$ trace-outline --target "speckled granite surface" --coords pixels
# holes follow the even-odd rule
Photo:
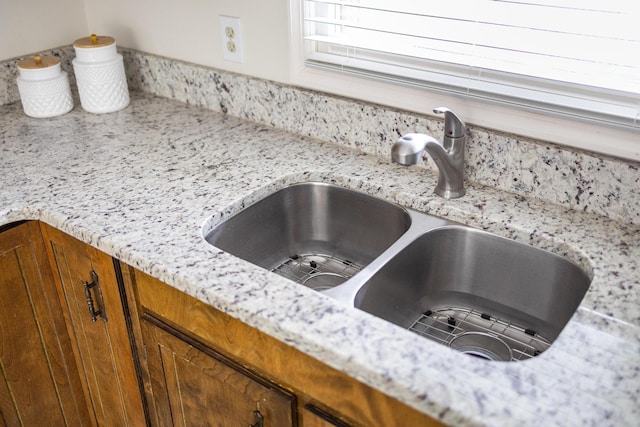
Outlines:
[[[120,47],[124,58],[130,87],[281,129],[386,157],[398,136],[408,132],[425,132],[441,138],[443,121],[384,107],[362,103],[258,79],[164,58]],[[466,179],[481,184],[573,209],[589,212],[640,225],[640,163],[614,159],[564,148],[560,146],[471,126],[466,156]],[[0,62],[0,105],[20,100],[15,83],[15,60]],[[75,90],[73,71],[71,63],[74,53],[71,45],[43,53],[59,56]],[[425,167],[435,171],[435,165],[430,160]]]
[[[130,50],[124,52],[130,86],[165,97],[178,100],[289,131],[387,157],[392,145],[400,135],[411,132],[427,132],[440,139],[443,133],[443,121],[393,109],[359,102],[239,75],[223,72]],[[466,155],[466,178],[475,182],[571,208],[599,214],[640,225],[640,163],[623,161],[567,149],[556,145],[471,126]],[[430,161],[427,167],[435,171],[435,165]]]
[[[449,202],[431,194],[437,175],[424,169],[400,167],[381,157],[146,94],[134,93],[129,108],[107,115],[91,115],[77,107],[68,115],[46,120],[24,117],[19,102],[0,107],[0,224],[23,219],[39,219],[65,231],[134,266],[379,389],[436,418],[455,426],[494,425],[633,426],[640,417],[640,228],[635,225],[471,183],[464,198]],[[335,183],[567,255],[590,265],[594,280],[582,304],[551,348],[533,360],[519,363],[485,362],[417,337],[411,333],[219,251],[202,240],[201,225],[213,215],[216,220],[289,183],[311,180]],[[305,113],[290,112],[302,122]]]

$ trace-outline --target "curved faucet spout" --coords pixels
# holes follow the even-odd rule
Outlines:
[[[429,135],[416,133],[411,133],[403,136],[393,145],[391,153],[393,161],[402,165],[407,166],[418,164],[422,157],[425,147],[429,144],[435,144],[440,145],[439,141]]]
[[[403,136],[393,145],[391,152],[392,160],[397,163],[407,166],[419,163],[425,150],[432,157],[439,170],[439,179],[434,192],[442,197],[449,199],[462,197],[465,193],[464,184],[464,168],[465,136],[466,126],[453,112],[445,108],[436,108],[434,112],[445,115],[445,135],[442,143],[428,134],[410,133]]]

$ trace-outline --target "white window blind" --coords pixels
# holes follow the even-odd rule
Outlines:
[[[304,31],[306,63],[311,66],[326,67],[344,72],[420,86],[483,100],[493,101],[636,129],[640,129],[640,4],[634,0],[401,0],[301,0],[303,4]]]

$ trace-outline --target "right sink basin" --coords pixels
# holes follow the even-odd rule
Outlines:
[[[577,308],[590,284],[590,277],[575,264],[557,255],[482,231],[462,226],[445,226],[422,234],[398,252],[360,287],[354,297],[354,306],[431,339],[468,354],[486,359],[507,361],[528,359],[547,349],[563,328]]]

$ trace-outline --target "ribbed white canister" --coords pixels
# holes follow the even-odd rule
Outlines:
[[[122,55],[117,53],[114,37],[90,35],[92,36],[79,39],[74,42],[76,57],[73,61],[73,65],[81,103],[83,109],[92,113],[107,113],[120,110],[129,105],[130,100]]]
[[[43,118],[53,117],[65,114],[73,109],[73,102],[67,73],[61,69],[60,62],[57,57],[36,55],[33,57],[22,60],[18,64],[19,75],[16,80],[24,112],[28,117]]]

